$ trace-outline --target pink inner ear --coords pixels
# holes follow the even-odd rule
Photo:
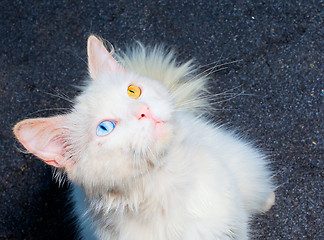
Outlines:
[[[19,141],[23,144],[26,149],[32,153],[45,161],[46,163],[55,167],[66,167],[67,163],[64,158],[64,140],[62,135],[63,131],[62,124],[63,119],[62,115],[57,117],[47,118],[32,119],[28,119],[20,122],[14,127],[14,132]]]
[[[92,35],[88,38],[87,54],[88,52],[88,62],[89,72],[92,79],[96,79],[101,72],[107,71],[113,73],[117,72],[118,71],[125,71],[125,70],[111,55],[106,49],[103,44],[99,39]]]

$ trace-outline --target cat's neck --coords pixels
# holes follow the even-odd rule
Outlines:
[[[88,202],[88,206],[93,209],[96,209],[96,212],[100,212],[105,215],[112,212],[117,212],[121,213],[130,212],[138,212],[142,208],[149,202],[154,198],[156,198],[154,184],[158,180],[153,179],[153,175],[156,178],[160,171],[164,171],[162,168],[154,169],[154,174],[151,172],[147,172],[133,179],[123,183],[119,185],[115,185],[109,188],[102,186],[95,189],[90,189],[84,188],[86,195],[86,202]]]

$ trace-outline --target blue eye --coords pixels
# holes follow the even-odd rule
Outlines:
[[[115,123],[111,121],[105,120],[106,121],[102,121],[97,127],[97,131],[96,132],[97,136],[103,136],[107,135],[112,132],[115,127]]]

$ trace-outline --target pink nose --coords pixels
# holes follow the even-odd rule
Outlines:
[[[147,104],[143,104],[138,110],[136,113],[136,115],[138,119],[139,120],[143,118],[146,118],[151,119],[156,122],[159,122],[157,121],[156,121],[148,105]]]

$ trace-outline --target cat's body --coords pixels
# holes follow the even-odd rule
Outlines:
[[[88,199],[92,204],[87,204],[86,209],[81,210],[82,215],[84,210],[90,210],[96,220],[95,226],[101,225],[99,232],[102,239],[130,239],[134,240],[149,239],[232,239],[235,235],[240,236],[236,239],[245,239],[247,235],[247,220],[251,213],[267,209],[266,200],[271,195],[264,189],[271,188],[263,179],[264,171],[260,166],[254,165],[263,157],[220,129],[216,129],[200,120],[193,121],[190,115],[187,119],[182,116],[177,129],[177,137],[169,151],[164,157],[165,165],[134,180],[129,182],[125,192],[111,192],[106,199],[101,196]],[[78,197],[81,189],[76,186],[75,192]]]
[[[50,118],[26,120],[17,124],[14,130],[16,135],[28,150],[43,159],[49,164],[63,169],[73,184],[73,197],[83,239],[140,240],[185,240],[248,239],[248,221],[252,214],[268,210],[274,202],[273,186],[271,182],[271,172],[267,168],[264,156],[249,144],[223,129],[209,122],[201,116],[201,108],[207,106],[205,100],[201,98],[206,82],[205,77],[195,78],[190,74],[191,68],[189,63],[177,67],[170,54],[164,55],[160,49],[154,49],[149,52],[140,47],[119,59],[123,67],[115,61],[105,49],[99,40],[92,36],[88,39],[89,76],[93,79],[77,99],[73,110],[68,114]]]

